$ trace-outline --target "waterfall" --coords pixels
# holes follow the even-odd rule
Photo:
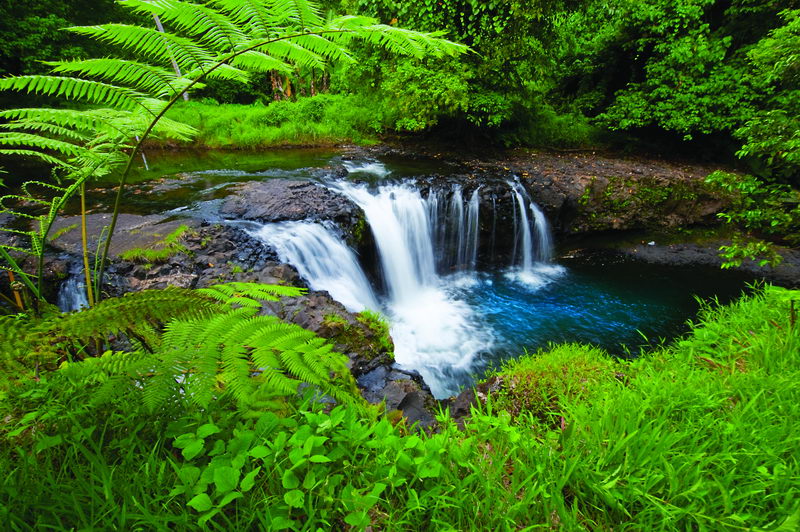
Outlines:
[[[522,257],[520,265],[522,271],[531,271],[533,264],[533,256],[534,252],[533,248],[530,222],[528,216],[528,205],[532,205],[528,200],[526,192],[519,182],[510,182],[517,206],[515,213],[515,250],[522,249]],[[512,260],[515,266],[517,258],[516,253]]]
[[[267,225],[252,233],[274,247],[282,259],[294,265],[313,289],[326,291],[352,311],[367,309],[379,310],[388,317],[396,348],[395,357],[397,364],[420,371],[438,398],[457,392],[458,382],[468,382],[468,375],[476,370],[481,360],[496,345],[492,327],[465,300],[469,287],[480,281],[476,270],[480,240],[481,187],[471,192],[468,201],[461,185],[429,190],[425,196],[414,183],[387,183],[371,187],[342,180],[327,183],[328,187],[348,197],[363,210],[376,244],[383,286],[379,296],[374,292],[354,253],[331,228],[313,222],[289,222]],[[516,255],[509,276],[530,287],[541,286],[548,275],[536,261],[549,257],[549,236],[545,218],[519,182],[510,182],[514,216]],[[494,195],[491,204],[497,206]]]
[[[426,199],[411,185],[385,185],[373,190],[361,185],[338,182],[330,186],[352,199],[364,211],[376,242],[389,297],[385,309],[391,323],[391,332],[396,345],[395,358],[400,365],[421,371],[436,396],[442,397],[455,392],[452,382],[452,376],[468,374],[481,354],[489,351],[494,343],[493,333],[487,328],[469,305],[455,297],[446,277],[437,274],[433,244],[442,238],[440,213],[444,198],[433,191]],[[477,246],[469,243],[476,241],[478,199],[464,214],[463,203],[452,198],[462,198],[460,187],[455,187],[447,208],[449,234],[443,240],[454,245],[455,260],[473,253]],[[470,231],[464,229],[471,224],[475,227]]]
[[[65,281],[60,286],[57,296],[57,305],[62,312],[71,312],[83,309],[89,307],[86,291],[86,287],[84,275],[82,267],[80,265],[71,267],[69,275]]]
[[[539,288],[564,272],[562,267],[555,265],[547,264],[552,258],[552,245],[549,226],[545,216],[541,210],[531,199],[528,193],[519,181],[515,180],[508,183],[512,190],[515,205],[514,216],[514,231],[515,237],[511,268],[508,273],[508,277],[531,288]],[[533,217],[533,224],[529,215],[529,211]],[[534,233],[537,239],[534,245]]]
[[[303,222],[285,222],[266,225],[250,234],[271,244],[277,251],[282,261],[294,265],[312,289],[328,291],[332,297],[354,313],[367,309],[378,310],[380,306],[370,285],[355,255],[333,231],[319,224]]]

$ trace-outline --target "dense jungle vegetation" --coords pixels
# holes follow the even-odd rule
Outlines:
[[[457,423],[443,405],[436,430],[426,433],[362,399],[344,358],[322,337],[260,312],[264,303],[303,294],[300,288],[231,282],[200,290],[164,289],[107,297],[104,281],[126,179],[143,146],[238,148],[378,141],[385,136],[459,139],[465,147],[488,143],[499,148],[651,150],[726,163],[733,171],[712,173],[707,181],[733,198],[722,219],[739,233],[722,252],[731,267],[751,257],[774,265],[800,238],[800,4],[792,0],[595,0],[578,1],[378,0],[197,0],[49,1],[0,2],[0,153],[9,168],[31,158],[43,167],[43,178],[3,189],[0,264],[5,271],[0,298],[0,517],[2,529],[433,530],[797,530],[800,526],[800,333],[797,314],[800,291],[761,285],[730,307],[708,303],[684,338],[623,361],[587,345],[557,345],[510,362],[478,387],[470,415]],[[113,216],[102,245],[90,250],[84,236],[82,254],[90,309],[61,314],[45,296],[43,268],[55,221],[68,202],[85,205],[86,189],[100,176],[119,180]]]

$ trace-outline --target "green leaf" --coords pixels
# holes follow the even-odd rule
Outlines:
[[[350,513],[345,516],[345,522],[353,527],[362,528],[366,527],[369,523],[369,519],[366,511],[356,511]]]
[[[284,501],[290,506],[296,508],[302,508],[304,503],[304,495],[302,491],[294,489],[284,494]]]
[[[245,476],[242,480],[240,484],[240,488],[242,492],[246,492],[252,489],[255,483],[256,476],[257,476],[261,469],[261,466],[259,466]]]
[[[232,491],[234,492],[227,493],[221,500],[217,505],[217,508],[221,508],[229,504],[235,500],[239,499],[243,497],[243,493],[236,491]]]
[[[199,512],[204,512],[209,510],[213,506],[210,497],[205,493],[201,493],[192,498],[187,504],[189,506],[193,508]]]
[[[251,449],[247,454],[252,457],[257,459],[261,459],[265,457],[269,454],[269,449],[265,446],[258,446]]]
[[[289,489],[289,490],[297,488],[300,484],[299,480],[292,470],[286,470],[282,477],[282,485],[285,489]]]
[[[34,452],[38,453],[42,451],[61,444],[63,441],[62,435],[57,435],[55,436],[45,436],[38,440],[34,449]]]
[[[189,444],[182,450],[182,454],[185,459],[190,460],[194,458],[202,453],[204,449],[204,441],[202,440],[196,439]]]
[[[309,458],[309,462],[316,463],[325,463],[333,461],[329,458],[323,455],[314,455]]]
[[[228,466],[223,466],[215,468],[214,472],[214,482],[219,493],[226,493],[235,489],[239,482],[240,475],[240,471]]]
[[[214,425],[210,423],[202,425],[198,428],[196,434],[198,438],[203,439],[213,434],[221,432],[221,429]]]

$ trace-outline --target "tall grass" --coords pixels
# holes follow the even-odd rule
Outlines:
[[[202,412],[179,397],[154,415],[144,412],[134,400],[101,411],[90,406],[91,390],[53,377],[18,389],[1,409],[0,465],[6,475],[0,487],[0,520],[13,529],[50,528],[315,529],[432,530],[797,530],[800,520],[800,332],[792,320],[786,294],[769,289],[726,307],[708,306],[685,339],[631,361],[618,361],[592,346],[563,345],[513,361],[478,390],[479,401],[463,431],[444,412],[438,433],[426,435],[359,409],[302,402],[286,404],[285,410],[246,417],[223,401]]]
[[[199,130],[199,134],[193,143],[192,147],[250,149],[280,146],[325,145],[349,142],[363,144],[375,143],[377,135],[383,128],[383,117],[380,107],[359,96],[322,94],[293,101],[276,101],[266,105],[258,103],[252,105],[218,104],[212,100],[194,101],[177,105],[168,113],[168,117],[190,125]]]

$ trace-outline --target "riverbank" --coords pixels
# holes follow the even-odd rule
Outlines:
[[[800,518],[800,471],[795,455],[800,439],[791,420],[800,417],[800,332],[787,300],[796,294],[771,289],[722,309],[708,308],[685,339],[629,362],[610,358],[600,349],[566,344],[521,358],[450,405],[450,414],[441,414],[437,433],[417,433],[393,415],[378,418],[375,411],[316,402],[288,401],[276,412],[239,412],[222,399],[201,410],[180,392],[156,412],[144,408],[140,388],[131,385],[121,403],[95,404],[99,383],[79,384],[56,372],[13,388],[2,404],[0,466],[7,475],[0,487],[0,518],[12,527],[93,528],[107,526],[110,514],[119,528],[244,529],[300,529],[312,527],[413,530],[444,526],[465,529],[537,528],[589,530],[624,527],[639,529],[791,530]]]

